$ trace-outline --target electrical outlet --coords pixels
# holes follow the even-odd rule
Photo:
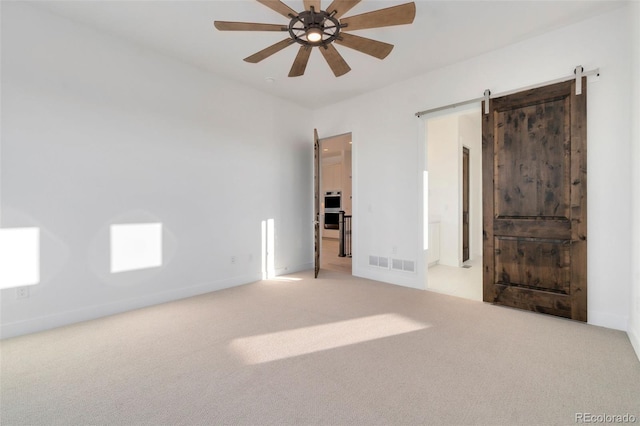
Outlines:
[[[236,264],[237,262],[237,257],[235,256],[231,256],[231,264]]]
[[[30,293],[29,292],[29,287],[19,287],[17,288],[16,289],[16,298],[18,299],[22,299],[29,298]]]

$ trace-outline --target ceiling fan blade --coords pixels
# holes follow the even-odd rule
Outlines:
[[[319,48],[325,59],[336,77],[342,76],[351,70],[351,69],[344,59],[331,43],[323,47]]]
[[[316,12],[321,10],[321,1],[319,0],[304,0],[304,6],[305,10],[310,10],[311,6],[313,6]]]
[[[406,24],[412,23],[415,17],[416,11],[415,3],[411,2],[400,5],[374,11],[345,18],[343,18],[340,22],[348,25],[341,31],[350,31],[364,29]]]
[[[214,25],[218,30],[225,31],[286,31],[288,30],[286,26],[275,24],[249,23],[243,22],[214,21]]]
[[[303,45],[300,48],[288,75],[288,77],[294,77],[301,76],[304,74],[312,49],[312,47]]]
[[[356,5],[362,0],[334,0],[326,10],[329,14],[336,10],[334,17],[339,18]]]
[[[257,63],[270,56],[276,53],[294,43],[294,40],[290,38],[287,38],[260,51],[244,59],[244,61],[252,63]]]
[[[394,46],[390,44],[354,35],[346,33],[341,33],[340,38],[336,39],[335,42],[336,43],[375,57],[379,59],[384,59],[392,50]]]
[[[294,10],[279,0],[256,0],[260,3],[264,5],[289,19],[298,16],[298,13]]]

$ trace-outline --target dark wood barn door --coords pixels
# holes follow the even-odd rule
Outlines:
[[[587,317],[586,137],[586,82],[583,78],[582,95],[575,95],[575,80],[490,100],[490,114],[483,114],[482,144],[483,148],[483,299],[487,302],[585,321]]]
[[[317,278],[320,270],[320,190],[320,142],[317,129],[314,129],[314,277]]]

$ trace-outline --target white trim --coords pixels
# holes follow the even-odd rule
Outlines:
[[[587,323],[591,325],[602,326],[602,327],[614,329],[623,331],[627,331],[628,323],[628,317],[624,316],[617,315],[604,312],[596,312],[589,310],[587,313],[588,319]]]
[[[215,282],[198,284],[187,288],[181,288],[143,296],[127,300],[119,300],[105,304],[88,306],[64,312],[59,312],[35,318],[7,323],[3,323],[0,327],[0,338],[4,339],[46,330],[112,315],[159,304],[171,302],[178,300],[259,281],[263,278],[260,273],[239,276]],[[306,263],[289,267],[286,274],[312,269],[313,263]]]
[[[640,330],[635,329],[632,324],[630,320],[629,322],[628,329],[627,333],[631,343],[640,362]]]

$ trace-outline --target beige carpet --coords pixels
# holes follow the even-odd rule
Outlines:
[[[640,366],[625,333],[547,316],[503,308],[429,292],[388,285],[327,271],[314,281],[309,272],[238,287],[180,301],[1,342],[1,425],[220,425],[304,425],[309,424],[356,425],[575,424],[576,412],[597,415],[634,415],[640,423]]]

